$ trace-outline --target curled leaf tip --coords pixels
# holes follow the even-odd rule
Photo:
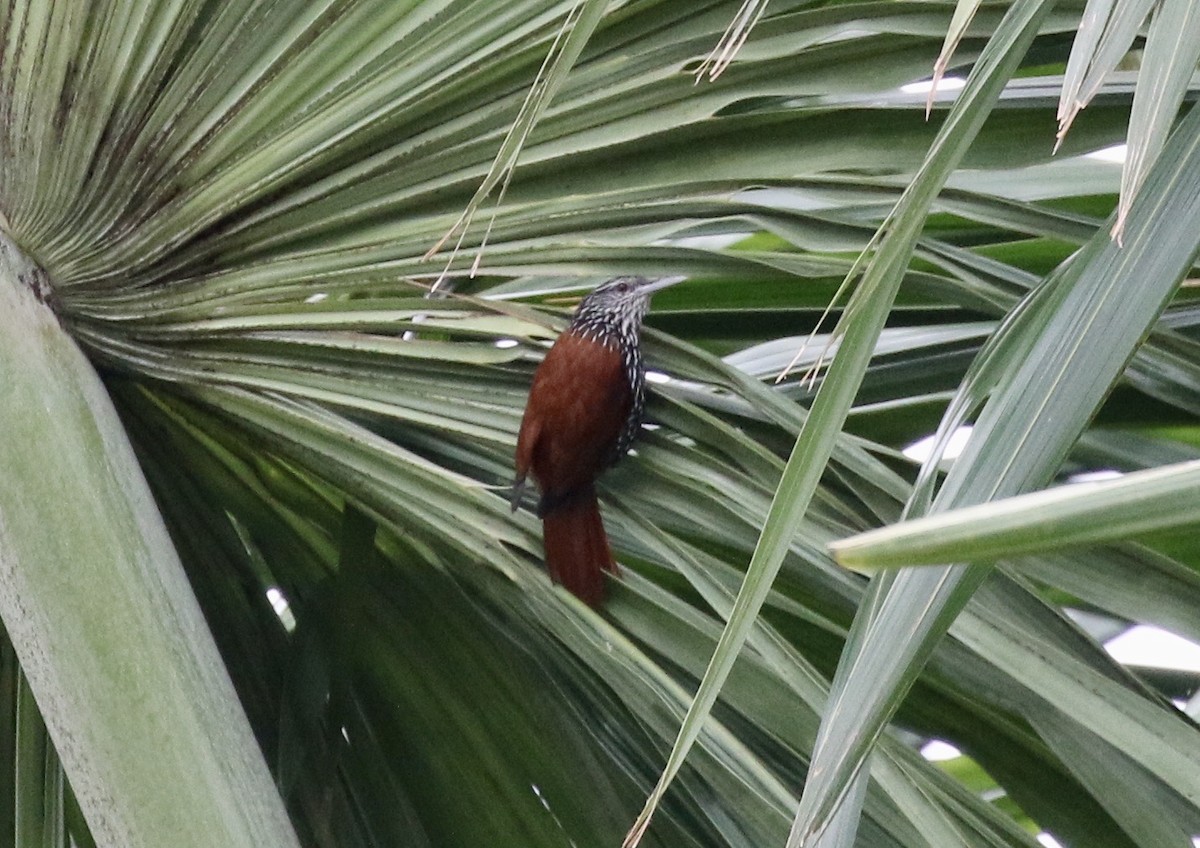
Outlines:
[[[938,87],[944,75],[947,68],[946,58],[939,58],[934,67],[929,90],[927,96],[925,110],[925,118],[928,122],[930,118]]]

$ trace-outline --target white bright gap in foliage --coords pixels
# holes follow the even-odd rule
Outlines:
[[[971,426],[961,426],[951,436],[941,458],[945,460],[953,460],[961,454],[966,445],[972,430]],[[903,450],[904,455],[915,461],[923,463],[931,456],[935,441],[934,436],[930,435],[909,445]]]
[[[1160,628],[1146,625],[1137,625],[1105,643],[1105,648],[1114,659],[1125,665],[1195,672],[1200,672],[1200,645]]]
[[[289,602],[278,587],[272,586],[266,590],[266,596],[274,611],[287,632],[291,633],[296,627],[296,620],[294,614],[290,609]]]
[[[1099,470],[1091,471],[1074,474],[1067,478],[1067,482],[1074,483],[1097,482],[1114,479],[1121,477],[1122,473],[1113,469],[1101,469]]]
[[[941,740],[934,739],[925,744],[920,750],[921,755],[928,761],[933,762],[938,762],[952,760],[957,758],[962,755],[960,750],[948,743]]]
[[[1103,161],[1123,164],[1125,160],[1127,151],[1127,145],[1123,143],[1085,154],[1085,158],[1097,159]]]
[[[938,84],[938,92],[944,92],[953,91],[961,89],[965,86],[966,82],[965,78],[955,77],[943,77]],[[932,80],[925,80],[908,84],[899,87],[901,91],[908,94],[925,94],[929,93],[932,87]]]

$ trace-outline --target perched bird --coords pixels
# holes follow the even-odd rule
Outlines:
[[[604,571],[616,571],[599,510],[594,482],[604,469],[616,463],[628,450],[641,424],[645,400],[645,374],[639,332],[653,292],[684,279],[678,276],[654,280],[626,275],[603,283],[582,300],[569,326],[558,338],[535,373],[517,442],[512,507],[517,508],[527,475],[531,474],[542,492],[536,513],[542,518],[546,564],[551,577],[587,603],[597,607],[604,599]]]

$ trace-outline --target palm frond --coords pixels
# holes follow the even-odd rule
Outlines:
[[[927,485],[902,449],[933,431],[964,380],[993,387],[988,415],[1000,421],[1026,399],[1005,369],[1037,336],[1021,316],[1091,280],[1158,286],[1121,324],[1125,347],[1090,341],[1075,354],[1097,385],[1070,392],[1075,433],[1040,458],[1043,477],[1101,466],[1131,470],[1185,460],[1195,436],[1195,291],[1169,287],[1188,267],[1183,206],[1157,209],[1152,230],[1131,220],[1124,254],[1099,247],[1121,183],[1119,166],[1078,156],[1124,138],[1134,87],[1128,79],[1105,82],[1052,160],[1060,77],[1083,4],[1061,3],[1016,37],[1005,4],[979,3],[954,54],[990,80],[982,101],[936,95],[931,123],[904,84],[927,78],[956,4],[772,2],[721,77],[697,86],[691,74],[727,30],[733,5],[640,0],[606,9],[530,130],[475,269],[486,227],[472,228],[433,298],[446,258],[423,258],[483,185],[573,2],[104,0],[90,4],[21,2],[1,13],[0,207],[6,232],[45,272],[59,340],[74,339],[99,369],[298,835],[304,845],[615,844],[654,785],[738,596],[800,432],[823,434],[795,522],[773,520],[775,581],[758,580],[760,615],[745,617],[744,644],[643,844],[702,846],[784,845],[803,786],[820,787],[812,756],[832,704],[860,679],[835,672],[848,640],[855,647],[881,591],[832,562],[828,544],[896,521]],[[929,663],[901,670],[908,698],[880,688],[868,774],[836,826],[865,846],[1032,846],[1041,827],[1076,845],[1138,846],[1146,808],[1159,817],[1153,838],[1199,831],[1187,763],[1196,728],[1162,706],[1161,693],[1188,693],[1189,678],[1134,677],[1061,615],[1081,608],[1105,622],[1150,621],[1194,636],[1195,542],[1154,537],[1078,554],[1033,553],[993,571],[938,644],[892,640]],[[603,511],[623,573],[599,616],[546,579],[535,517],[508,509],[512,448],[532,370],[580,293],[611,274],[688,274],[689,282],[657,295],[644,346],[658,378],[636,453],[600,481]],[[898,202],[906,212],[887,243],[885,298],[872,302],[870,280],[852,283],[853,311],[872,310],[866,329],[837,343],[834,371],[774,381]],[[58,838],[89,839],[55,770],[6,772],[27,797],[49,781]],[[950,740],[968,755],[944,771],[913,750],[929,737]],[[1196,195],[1189,176],[1157,169],[1146,184],[1167,199]],[[977,434],[972,465],[1001,469],[1004,429],[996,443]],[[23,483],[0,492],[0,515],[29,490]],[[993,67],[997,44],[1032,41]],[[1145,244],[1172,235],[1158,261]],[[70,758],[63,767],[89,810]]]

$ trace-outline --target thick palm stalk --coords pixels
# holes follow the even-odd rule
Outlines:
[[[298,842],[120,423],[95,372],[38,294],[44,279],[6,239],[0,244],[0,408],[3,433],[0,449],[0,585],[0,612],[98,846],[294,846]]]

